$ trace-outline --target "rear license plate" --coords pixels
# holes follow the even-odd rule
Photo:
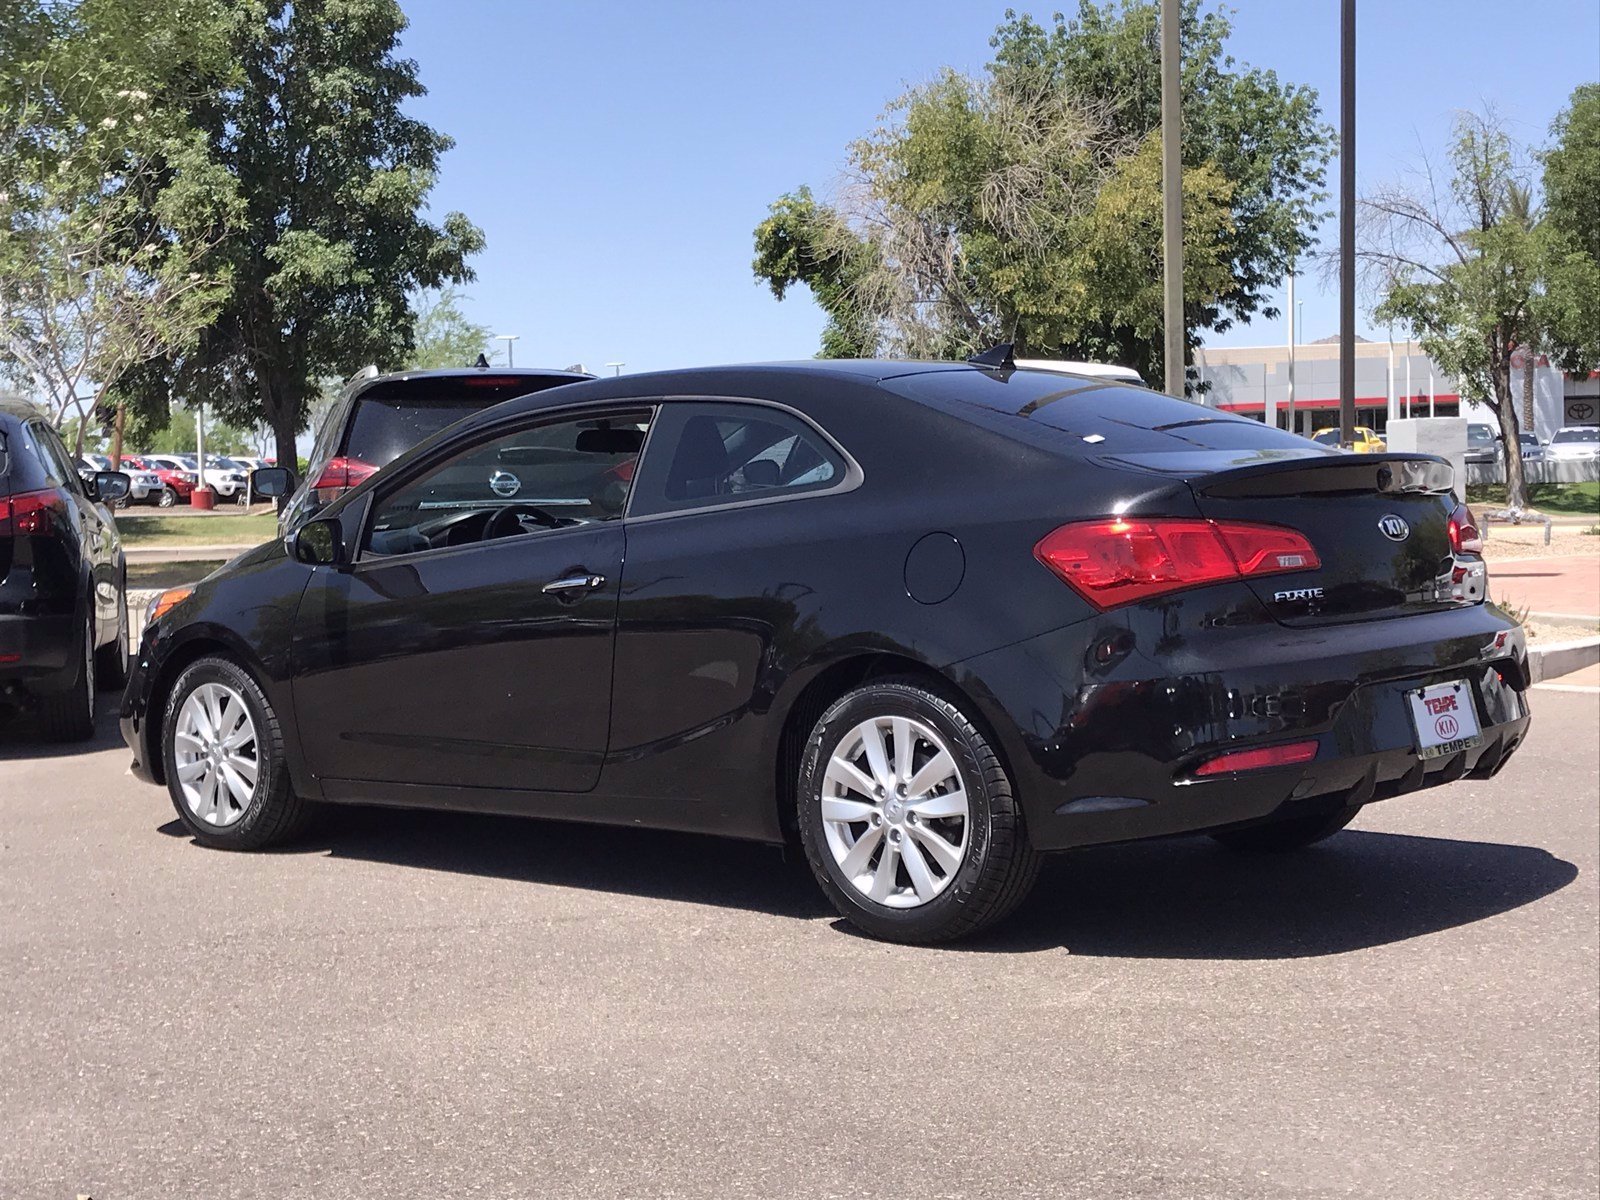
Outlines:
[[[1419,758],[1429,759],[1451,755],[1479,744],[1482,740],[1470,685],[1463,680],[1410,691],[1406,694],[1417,736]]]

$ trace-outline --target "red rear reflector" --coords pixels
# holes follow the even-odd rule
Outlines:
[[[1303,763],[1315,759],[1318,749],[1317,741],[1307,741],[1271,747],[1226,753],[1207,760],[1194,771],[1195,776],[1207,776]]]
[[[21,655],[17,653],[9,653],[7,654],[0,654],[0,664],[9,664],[21,661]]]
[[[7,524],[16,535],[25,536],[46,534],[51,530],[53,518],[66,516],[65,504],[54,490],[38,490],[0,498],[0,533],[5,533]]]
[[[1196,519],[1116,519],[1069,524],[1056,529],[1035,546],[1035,557],[1101,610],[1178,590],[1238,578],[1317,569],[1321,562],[1306,536],[1284,527]]]
[[[1453,553],[1481,554],[1484,546],[1483,540],[1475,518],[1469,507],[1464,504],[1458,504],[1451,513],[1448,524],[1448,535],[1451,548]]]

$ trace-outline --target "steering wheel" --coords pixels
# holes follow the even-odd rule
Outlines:
[[[533,505],[517,504],[503,507],[493,515],[484,527],[483,541],[530,532],[529,523],[544,528],[559,528],[562,524],[560,518]]]

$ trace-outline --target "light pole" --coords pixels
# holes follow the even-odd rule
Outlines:
[[[521,335],[494,335],[494,340],[501,340],[505,342],[508,360],[508,368],[514,367],[513,344]]]
[[[606,362],[604,365],[613,369],[614,373],[614,377],[619,376],[622,368],[626,365],[623,361]]]
[[[1291,266],[1288,281],[1288,375],[1287,410],[1288,432],[1296,432],[1295,419],[1295,379],[1297,327],[1297,303],[1295,297],[1295,269]]]
[[[1347,449],[1352,445],[1355,417],[1355,185],[1356,106],[1355,99],[1356,0],[1341,0],[1341,53],[1340,186],[1340,343],[1339,376],[1340,444]]]
[[[1184,349],[1182,209],[1181,186],[1181,122],[1179,0],[1162,0],[1160,14],[1160,38],[1163,225],[1164,323],[1165,386],[1168,394],[1181,397],[1185,394]]]

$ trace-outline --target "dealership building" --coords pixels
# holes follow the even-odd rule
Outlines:
[[[1288,427],[1291,396],[1296,430],[1307,434],[1339,423],[1339,345],[1337,337],[1294,346],[1292,360],[1289,346],[1198,347],[1193,366],[1205,388],[1198,398],[1210,406]],[[1458,415],[1496,425],[1494,415],[1485,407],[1462,400],[1456,381],[1438,368],[1415,341],[1357,341],[1355,367],[1356,423],[1383,432],[1391,418]],[[1535,367],[1536,436],[1545,443],[1563,425],[1600,425],[1600,377],[1570,378],[1542,357]],[[1522,359],[1514,357],[1513,386],[1521,416]]]

